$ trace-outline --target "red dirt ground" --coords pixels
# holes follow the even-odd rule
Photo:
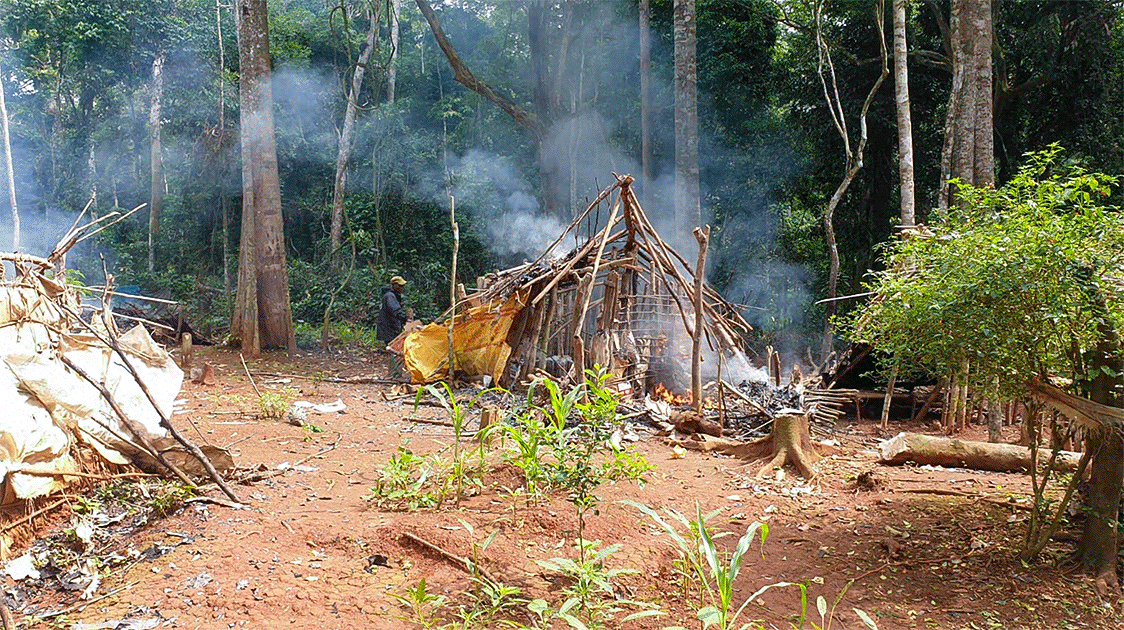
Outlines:
[[[464,568],[404,537],[407,532],[463,557],[471,553],[472,541],[499,532],[480,558],[485,569],[504,583],[522,588],[524,597],[542,597],[557,605],[563,583],[533,560],[575,555],[576,514],[564,495],[536,508],[516,504],[500,487],[517,479],[502,469],[480,495],[436,511],[381,512],[366,500],[382,466],[403,440],[420,453],[452,439],[449,427],[413,422],[409,399],[385,400],[391,386],[332,384],[322,376],[385,375],[385,357],[319,353],[249,361],[259,387],[293,387],[298,399],[321,403],[342,399],[344,412],[307,415],[322,432],[257,418],[255,398],[235,353],[198,348],[197,360],[216,366],[217,385],[186,383],[180,397],[187,402],[175,420],[189,438],[231,448],[239,467],[272,469],[305,460],[303,466],[236,490],[248,510],[195,502],[116,543],[118,552],[189,540],[157,558],[108,571],[97,594],[113,594],[83,605],[76,593],[44,588],[9,604],[20,627],[113,628],[111,621],[151,619],[172,628],[417,628],[411,613],[392,597],[425,577],[430,591],[461,602],[470,580]],[[687,514],[724,508],[712,528],[734,534],[718,541],[729,550],[751,521],[765,521],[771,530],[760,554],[753,546],[735,586],[735,606],[762,586],[783,581],[808,584],[810,620],[821,623],[813,601],[822,594],[830,604],[852,580],[837,609],[833,628],[863,628],[852,607],[867,611],[883,629],[1122,628],[1121,601],[1100,602],[1089,579],[1065,562],[1073,542],[1054,542],[1036,565],[1023,566],[1016,556],[1025,527],[1028,478],[1019,475],[921,467],[882,467],[875,459],[876,430],[869,421],[837,426],[842,453],[818,463],[819,482],[809,487],[789,468],[782,479],[756,480],[754,464],[690,451],[680,459],[662,439],[647,433],[637,446],[655,468],[644,485],[623,482],[599,487],[600,513],[588,518],[586,538],[624,545],[607,564],[639,571],[620,580],[624,596],[657,604],[669,614],[622,624],[623,628],[700,627],[693,604],[673,582],[674,551],[657,527],[618,500],[631,499],[655,508],[671,507]],[[767,628],[788,628],[801,609],[798,589],[773,589],[745,610]],[[65,507],[39,526],[42,536],[68,525]],[[444,420],[441,409],[422,407],[417,418]],[[66,609],[68,613],[38,622],[26,615]],[[288,384],[270,383],[269,372],[290,375]],[[375,556],[385,556],[385,567],[370,563]],[[978,437],[982,428],[974,426],[966,437]]]

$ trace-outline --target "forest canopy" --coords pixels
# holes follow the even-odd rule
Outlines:
[[[459,280],[472,286],[476,276],[535,256],[616,172],[642,176],[638,4],[634,2],[432,2],[445,34],[475,76],[544,124],[538,139],[500,108],[458,82],[417,6],[408,2],[275,0],[268,5],[277,158],[294,319],[307,338],[329,309],[332,321],[371,325],[379,287],[393,274],[410,277],[409,303],[426,319],[447,307],[452,233],[447,214],[454,197],[461,229]],[[1,0],[0,5],[0,81],[7,99],[14,181],[23,226],[21,250],[44,255],[89,200],[94,216],[159,200],[162,208],[152,229],[149,207],[76,250],[74,264],[93,285],[101,282],[100,253],[120,283],[182,301],[203,327],[221,337],[232,308],[242,203],[238,84],[240,73],[235,17],[229,5],[198,0]],[[820,3],[783,0],[697,0],[700,201],[704,221],[715,226],[708,276],[757,328],[757,339],[800,357],[821,324],[829,257],[820,217],[843,172],[844,152],[819,80],[813,8],[827,12],[822,38],[831,51],[840,109],[852,124],[878,73],[879,40],[871,2]],[[1077,2],[1008,2],[995,4],[994,129],[997,186],[1018,180],[1029,153],[1059,142],[1068,161],[1102,173],[1124,173],[1124,41],[1119,1],[1089,0]],[[890,80],[870,102],[865,162],[835,213],[840,261],[838,294],[859,293],[867,270],[884,268],[879,247],[894,235],[899,197],[893,87]],[[908,2],[907,35],[919,222],[941,222],[952,216],[935,215],[947,97],[954,74],[947,40],[949,2]],[[663,233],[690,252],[689,230],[673,224],[675,71],[672,2],[651,1],[650,178],[637,183],[644,206]],[[346,173],[341,244],[334,253],[330,237],[336,165],[349,101],[355,108]],[[7,243],[11,224],[0,220],[0,242]],[[366,75],[353,94],[357,69]]]

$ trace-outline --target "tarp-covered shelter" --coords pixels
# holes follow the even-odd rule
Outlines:
[[[155,446],[170,439],[161,425],[161,413],[167,418],[183,381],[183,373],[165,350],[155,343],[141,325],[119,336],[112,321],[100,310],[87,320],[81,318],[82,304],[74,291],[46,274],[51,265],[45,260],[18,254],[0,254],[0,261],[12,262],[17,271],[15,280],[0,280],[0,410],[0,507],[52,493],[79,479],[65,474],[81,471],[95,459],[114,464],[130,464],[145,452],[144,442]],[[136,372],[138,379],[125,367],[121,356],[104,341],[110,336]]]
[[[451,322],[449,317],[406,335],[403,347],[406,365],[414,382],[434,382],[448,377],[450,326],[455,370],[466,375],[488,374],[504,387],[513,387],[541,369],[559,376],[567,374],[572,378],[597,364],[616,376],[620,389],[640,391],[649,375],[687,364],[682,349],[695,334],[696,270],[658,235],[631,190],[632,177],[625,175],[600,193],[537,260],[480,278],[476,292],[459,301]],[[751,330],[737,310],[704,282],[702,334],[713,356],[741,356],[741,335]],[[564,254],[560,245],[570,238],[581,244]],[[599,216],[607,210],[608,216],[603,225]]]

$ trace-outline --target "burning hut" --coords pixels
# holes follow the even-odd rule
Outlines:
[[[449,377],[450,361],[455,373],[490,375],[500,386],[515,387],[540,370],[559,378],[579,379],[584,369],[600,366],[612,374],[614,386],[624,393],[646,391],[661,383],[672,391],[687,391],[680,380],[690,373],[690,341],[696,334],[696,303],[703,307],[699,334],[717,361],[736,361],[744,365],[741,336],[752,329],[733,306],[695,275],[700,272],[658,235],[632,191],[633,178],[624,174],[596,197],[537,260],[482,277],[477,292],[464,298],[442,320],[407,335],[403,344],[406,366],[415,382],[431,382]],[[561,244],[572,238],[580,245],[560,254]],[[608,218],[601,227],[600,215],[607,205]]]

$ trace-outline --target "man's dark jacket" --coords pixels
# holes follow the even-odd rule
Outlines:
[[[406,312],[402,305],[401,295],[389,286],[383,288],[381,294],[381,304],[377,320],[377,335],[379,339],[387,343],[391,341],[401,333],[407,320]]]

